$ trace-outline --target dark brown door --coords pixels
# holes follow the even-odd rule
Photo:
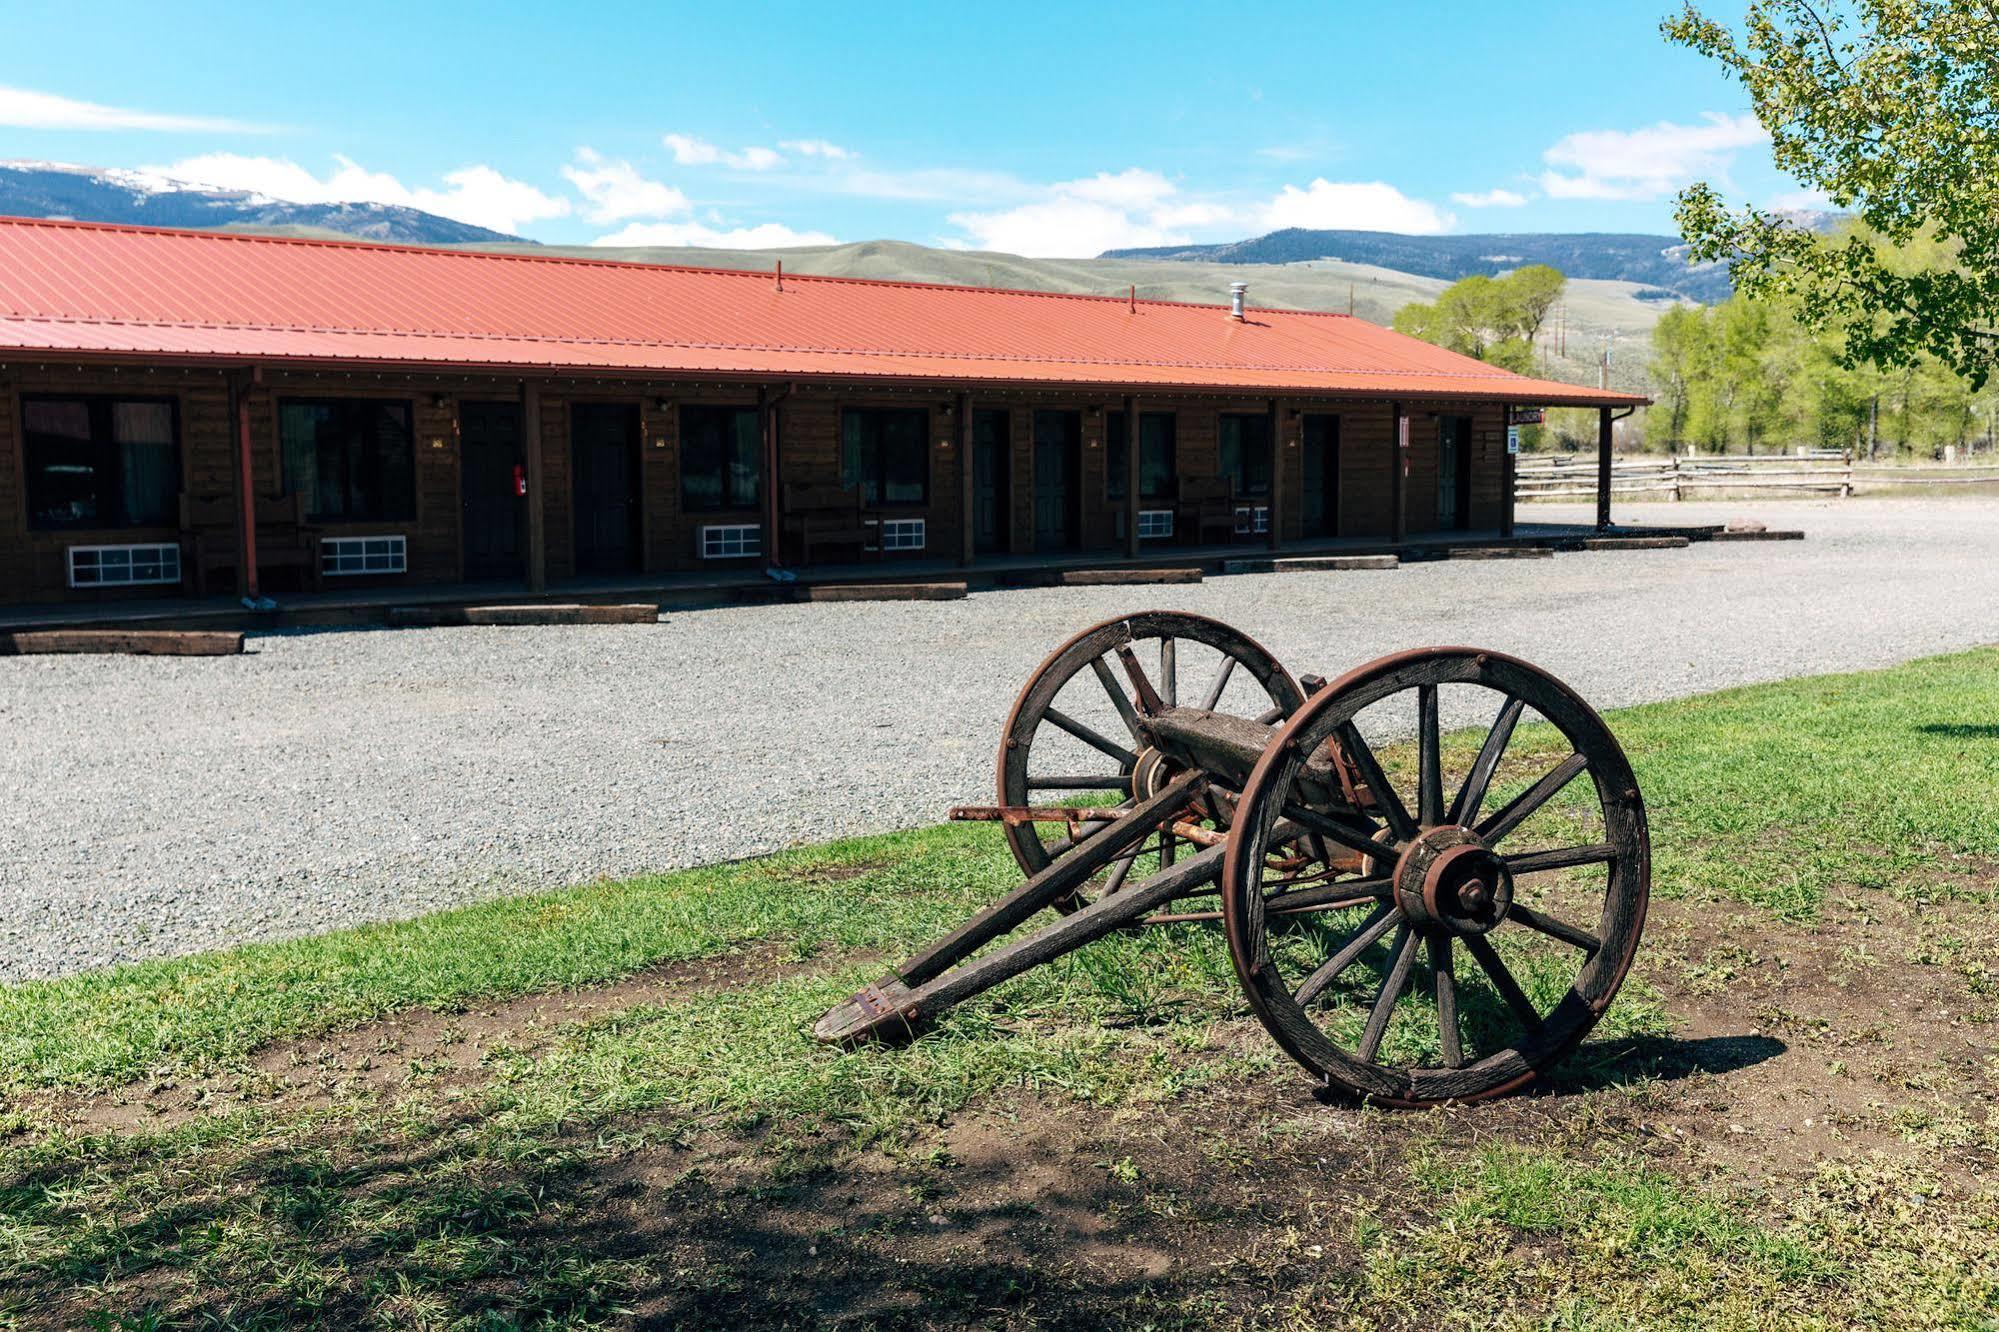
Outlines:
[[[983,409],[975,411],[973,435],[974,507],[974,549],[979,554],[999,553],[1005,549],[1010,525],[1007,482],[1010,469],[1010,425],[1008,413],[1003,410]]]
[[[575,564],[579,574],[621,574],[638,572],[639,530],[638,480],[639,412],[635,405],[579,403],[572,405],[571,426],[573,473]]]
[[[1439,450],[1437,480],[1437,527],[1443,530],[1466,530],[1469,526],[1470,509],[1471,417],[1446,414],[1439,418]]]
[[[465,580],[519,579],[525,575],[527,500],[518,492],[526,471],[519,403],[467,401],[460,404],[461,446],[461,485]]]
[[[1308,538],[1326,538],[1339,536],[1339,417],[1313,413],[1304,418],[1302,472],[1303,535]]]
[[[1075,411],[1037,410],[1034,416],[1034,494],[1035,548],[1038,553],[1074,549],[1078,544],[1077,502],[1080,494],[1081,416]]]

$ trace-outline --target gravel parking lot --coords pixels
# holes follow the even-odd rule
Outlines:
[[[951,603],[820,604],[678,613],[659,626],[298,632],[256,637],[240,659],[0,658],[0,981],[414,914],[495,893],[744,856],[804,841],[931,822],[953,801],[988,799],[995,737],[1014,692],[1043,654],[1078,627],[1152,604],[1217,615],[1258,637],[1295,671],[1332,674],[1384,652],[1430,642],[1471,642],[1529,656],[1605,707],[1787,676],[1863,668],[1999,640],[1999,499],[1621,507],[1622,521],[1697,522],[1748,516],[1807,530],[1809,541],[1411,566],[1397,571],[1216,577],[1203,585],[998,592]],[[1575,519],[1580,510],[1545,505],[1524,516]]]

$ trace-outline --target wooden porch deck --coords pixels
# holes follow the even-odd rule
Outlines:
[[[983,557],[968,565],[949,559],[917,559],[819,565],[798,572],[794,582],[776,581],[759,568],[553,580],[543,592],[531,593],[525,580],[383,586],[293,594],[278,598],[275,610],[251,610],[231,596],[147,598],[0,607],[0,632],[55,628],[239,628],[247,630],[387,623],[391,607],[452,607],[500,603],[563,602],[596,603],[656,601],[664,612],[728,605],[805,601],[814,586],[953,581],[977,590],[1054,584],[1063,572],[1084,569],[1198,568],[1217,576],[1229,562],[1321,556],[1392,554],[1405,561],[1447,557],[1453,548],[1542,547],[1581,549],[1584,539],[1605,535],[1587,524],[1520,523],[1510,538],[1495,529],[1421,534],[1399,543],[1375,538],[1292,542],[1277,550],[1259,542],[1173,546],[1132,558],[1119,551]],[[1712,528],[1620,527],[1613,534],[1710,536]]]

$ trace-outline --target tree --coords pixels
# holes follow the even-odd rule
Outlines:
[[[1434,303],[1411,303],[1397,312],[1392,325],[1398,331],[1523,374],[1532,370],[1534,341],[1550,310],[1563,292],[1566,280],[1559,271],[1545,265],[1531,265],[1497,278],[1477,273],[1456,282],[1442,292]]]
[[[1750,0],[1740,35],[1689,5],[1661,26],[1666,37],[1721,62],[1742,81],[1771,140],[1777,165],[1866,224],[1829,237],[1752,206],[1730,209],[1712,187],[1699,183],[1680,195],[1677,218],[1697,260],[1729,262],[1739,290],[1755,297],[1789,297],[1811,329],[1838,333],[1843,361],[1911,368],[1925,352],[1941,359],[1975,390],[1985,382],[1999,354],[1999,45],[1999,6],[1962,0]],[[1900,263],[1918,244],[1930,250],[1921,264]]]

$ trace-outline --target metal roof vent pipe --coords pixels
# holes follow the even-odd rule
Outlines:
[[[1245,321],[1245,306],[1247,286],[1246,282],[1239,281],[1230,283],[1231,309],[1231,318],[1239,322]]]

